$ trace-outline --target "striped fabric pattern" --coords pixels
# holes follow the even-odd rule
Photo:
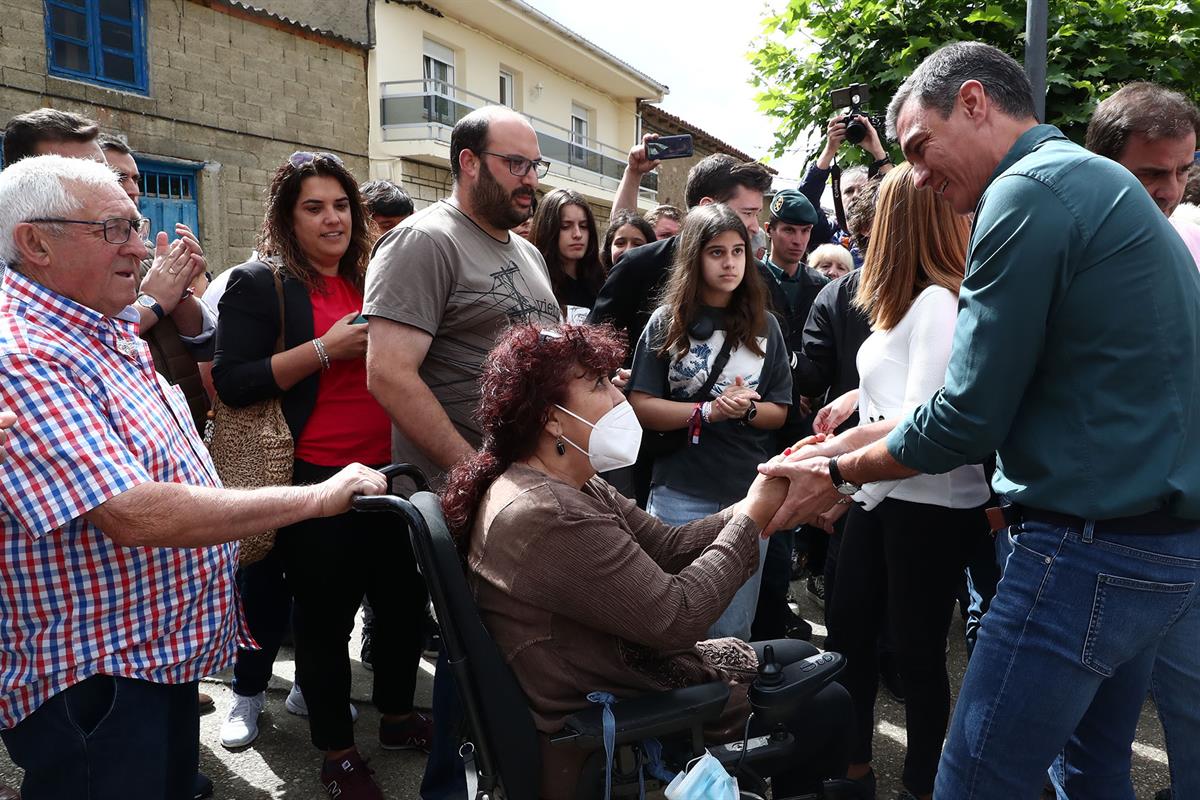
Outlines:
[[[194,426],[183,393],[157,375],[133,317],[110,318],[59,295],[10,269],[0,280],[0,404],[19,415],[7,444],[9,459],[0,466],[0,729],[13,727],[54,694],[97,673],[165,683],[188,682],[232,664],[238,644],[251,642],[242,627],[235,583],[237,544],[192,549],[120,547],[82,516],[112,497],[148,481],[219,487],[218,475]]]

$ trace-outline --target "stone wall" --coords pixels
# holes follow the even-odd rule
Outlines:
[[[336,152],[359,179],[367,179],[368,120],[365,49],[334,38],[326,37],[213,0],[147,0],[149,94],[145,96],[47,75],[44,4],[35,0],[0,0],[0,121],[41,106],[61,108],[95,118],[106,132],[124,135],[132,149],[149,158],[184,161],[200,167],[197,190],[201,236],[213,271],[220,271],[247,259],[262,221],[264,193],[274,169],[296,149]]]

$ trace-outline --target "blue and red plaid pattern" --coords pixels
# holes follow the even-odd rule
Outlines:
[[[144,482],[173,482],[218,488],[220,479],[193,424],[183,393],[156,375],[147,346],[137,336],[137,323],[107,317],[57,294],[9,269],[0,282],[0,404],[19,415],[6,446],[10,457],[0,467],[0,729],[13,727],[51,696],[98,673],[165,683],[189,682],[229,666],[243,636],[235,582],[237,544],[192,549],[119,547],[82,516],[107,500]]]

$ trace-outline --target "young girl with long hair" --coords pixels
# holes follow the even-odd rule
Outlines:
[[[783,426],[791,400],[791,376],[787,349],[778,321],[766,311],[766,289],[750,257],[752,240],[737,214],[722,204],[693,208],[684,224],[663,299],[637,343],[630,382],[630,399],[643,427],[686,440],[678,448],[655,459],[647,511],[673,526],[717,512],[743,497],[756,475],[756,466],[775,453],[772,431]],[[708,634],[713,637],[732,636],[748,640],[756,604],[766,541],[762,540],[758,568]]]
[[[848,662],[842,680],[855,700],[856,734],[850,776],[873,786],[874,778],[870,767],[877,679],[876,640],[885,620],[889,627],[905,692],[907,747],[903,775],[906,792],[920,799],[932,796],[937,765],[949,718],[950,698],[944,651],[951,612],[969,555],[989,529],[982,509],[990,497],[982,466],[969,464],[942,475],[929,475],[865,485],[848,508],[833,592],[827,599],[830,629]],[[819,411],[814,428],[829,435],[857,408],[860,424],[818,446],[813,453],[835,456],[883,438],[915,407],[927,401],[942,386],[952,343],[969,236],[969,222],[934,192],[917,190],[910,166],[902,164],[888,173],[881,185],[875,219],[855,304],[869,314],[874,331],[857,353],[860,386]]]
[[[553,291],[566,320],[572,323],[582,322],[594,304],[598,293],[604,282],[606,271],[599,258],[599,248],[594,215],[585,198],[577,192],[567,189],[555,189],[547,194],[540,202],[532,224],[531,241],[541,253],[549,271]]]

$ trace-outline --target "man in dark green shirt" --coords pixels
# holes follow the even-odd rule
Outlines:
[[[945,471],[999,453],[994,488],[1011,502],[1008,517],[1012,550],[967,672],[937,777],[936,796],[954,799],[1036,797],[1052,760],[1063,755],[1053,780],[1071,797],[1133,797],[1128,775],[1133,727],[1156,653],[1169,655],[1189,678],[1174,704],[1200,710],[1200,465],[1200,277],[1181,240],[1130,172],[1069,142],[1055,127],[1036,124],[1028,81],[1017,62],[985,44],[960,43],[937,50],[901,87],[889,108],[889,123],[922,185],[943,194],[960,213],[976,212],[945,387],[872,446],[838,456],[837,440],[801,450],[763,472],[790,478],[793,491],[773,525],[820,514],[867,482]],[[1176,797],[1200,797],[1200,740],[1179,747],[1171,764]],[[1107,680],[1120,670],[1119,692]]]

